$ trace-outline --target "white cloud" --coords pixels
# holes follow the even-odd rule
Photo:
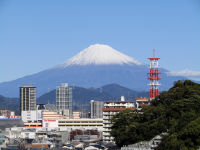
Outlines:
[[[191,71],[193,70],[184,69],[186,70],[178,71],[173,71],[167,72],[167,75],[170,76],[177,76],[192,77],[200,77],[200,72],[196,71]]]

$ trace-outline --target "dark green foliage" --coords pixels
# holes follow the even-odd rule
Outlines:
[[[175,82],[174,86],[167,92],[163,92],[152,101],[150,106],[148,106],[142,109],[143,113],[141,114],[125,111],[123,111],[113,117],[112,120],[113,125],[112,128],[111,135],[115,137],[115,140],[118,146],[121,146],[135,143],[140,141],[144,141],[152,139],[155,136],[164,132],[168,133],[167,135],[163,136],[163,140],[157,149],[159,150],[174,149],[172,150],[185,149],[198,149],[200,146],[200,85],[189,80],[179,81]],[[123,122],[126,124],[124,126]]]

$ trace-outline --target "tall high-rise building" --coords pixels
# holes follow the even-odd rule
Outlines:
[[[69,115],[70,119],[72,116],[72,88],[67,85],[69,84],[65,83],[62,83],[61,86],[57,87],[56,88],[56,105],[57,109],[61,114],[61,111],[63,115]]]
[[[36,87],[34,87],[31,85],[23,85],[25,86],[20,87],[20,109],[21,111],[19,112],[25,111],[29,111],[36,110]]]
[[[90,102],[91,113],[90,111],[91,115],[91,118],[103,118],[103,113],[102,109],[104,106],[104,102],[100,101],[96,101],[92,100]]]

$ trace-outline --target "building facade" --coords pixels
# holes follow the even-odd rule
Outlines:
[[[148,98],[136,98],[136,106],[138,111],[141,111],[142,108],[146,106],[150,105],[150,99]]]
[[[37,120],[37,110],[33,110],[29,111],[23,111],[22,110],[21,115],[23,122],[36,122]]]
[[[62,86],[56,87],[56,107],[60,114],[61,112],[63,116],[64,115],[65,115],[70,117],[71,119],[72,115],[72,88],[68,86],[68,84],[67,83],[63,83],[63,84],[60,85]]]
[[[42,111],[45,110],[46,110],[46,108],[45,104],[37,104],[37,119],[38,121],[42,121]]]
[[[29,111],[36,110],[36,87],[34,87],[31,85],[25,85],[22,87],[20,87],[20,108],[21,112],[24,111]]]
[[[75,110],[77,111],[73,111],[73,119],[87,118],[89,118],[89,114],[88,110]]]
[[[91,118],[103,118],[103,113],[102,109],[104,106],[104,102],[100,101],[97,101],[91,100],[90,103],[91,114]]]
[[[37,115],[36,98],[36,87],[35,87],[31,85],[25,85],[21,87],[20,88],[20,109],[22,120],[25,122],[33,122],[37,121]]]
[[[73,119],[80,119],[81,113],[80,111],[73,111]]]
[[[0,116],[5,118],[9,118],[11,116],[15,116],[15,112],[14,112],[10,110],[0,110]]]
[[[103,141],[108,143],[110,142],[114,142],[114,138],[110,136],[111,126],[112,126],[111,121],[112,116],[118,113],[123,110],[128,109],[132,109],[130,110],[135,111],[136,109],[134,103],[134,101],[124,101],[124,99],[120,100],[122,101],[105,101],[104,104],[104,108],[102,109],[103,111]]]
[[[103,127],[103,119],[92,119],[88,118],[72,119],[64,119],[62,118],[58,120],[58,127],[63,127],[75,129],[94,129],[98,128],[99,131],[102,131]]]

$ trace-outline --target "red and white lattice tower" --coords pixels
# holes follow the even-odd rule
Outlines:
[[[154,99],[158,94],[159,96],[159,90],[158,88],[160,84],[159,85],[159,80],[162,79],[158,76],[162,73],[159,72],[159,68],[158,61],[160,58],[156,58],[155,55],[155,49],[153,49],[153,56],[152,58],[148,58],[150,61],[150,72],[148,74],[149,78],[148,76],[148,80],[150,80],[150,100]]]

